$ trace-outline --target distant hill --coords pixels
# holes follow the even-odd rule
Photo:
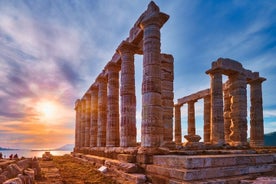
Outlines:
[[[0,146],[0,150],[19,150],[17,149],[7,148],[1,147]]]
[[[272,132],[264,135],[264,145],[267,146],[276,146],[276,132]]]
[[[67,144],[63,146],[56,149],[54,150],[68,151],[73,151],[74,145],[75,144]]]

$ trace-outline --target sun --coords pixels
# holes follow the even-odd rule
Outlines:
[[[55,102],[48,100],[43,100],[38,102],[36,107],[37,113],[38,111],[40,115],[40,119],[47,121],[55,119],[57,116],[58,111],[58,107],[56,103],[57,102]]]

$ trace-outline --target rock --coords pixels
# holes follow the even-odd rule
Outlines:
[[[8,174],[8,178],[12,178],[17,176],[18,174],[22,174],[23,170],[24,169],[20,168],[17,164],[10,164],[7,168]]]
[[[18,178],[13,178],[8,180],[3,183],[4,184],[24,184],[21,179],[17,177]]]
[[[19,161],[18,160],[17,165],[23,169],[27,169],[27,168],[31,167],[31,159],[24,159]]]
[[[0,177],[0,183],[2,183],[7,180],[7,177],[5,175],[1,174]]]
[[[53,155],[49,152],[45,152],[42,156],[42,160],[45,161],[52,161],[53,159]]]
[[[103,173],[106,173],[107,171],[107,167],[103,166],[101,166],[98,170]]]
[[[18,178],[20,178],[23,183],[26,184],[34,184],[34,176],[30,176],[30,175],[23,173],[25,174],[20,174],[19,173]]]

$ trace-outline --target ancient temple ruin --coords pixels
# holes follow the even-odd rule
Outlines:
[[[204,101],[204,143],[218,145],[228,144],[232,146],[248,146],[247,137],[247,83],[250,87],[250,147],[258,147],[263,146],[264,142],[263,108],[262,103],[262,82],[266,80],[265,78],[259,76],[259,73],[244,69],[239,62],[229,59],[218,58],[218,60],[212,63],[212,68],[205,73],[210,76],[211,80],[210,89],[206,89],[185,97],[178,99],[175,105],[175,141],[177,144],[181,144],[181,113],[180,109],[184,104],[188,104],[188,135],[185,136],[189,143],[194,143],[199,141],[200,137],[195,134],[196,130],[195,123],[195,103],[202,98]],[[228,76],[228,79],[223,85],[222,80],[222,75]]]
[[[262,82],[267,79],[259,76],[259,72],[253,72],[244,68],[239,62],[229,59],[220,58],[212,63],[211,69],[205,71],[211,78],[210,89],[203,90],[177,100],[174,105],[174,59],[172,55],[161,53],[161,39],[160,30],[169,18],[167,14],[160,12],[159,7],[152,1],[146,10],[138,19],[130,30],[128,37],[119,44],[113,56],[83,96],[75,102],[76,115],[75,146],[73,156],[84,159],[99,166],[103,165],[135,183],[144,183],[148,181],[155,183],[180,183],[184,181],[200,181],[204,179],[239,176],[245,174],[249,175],[264,172],[270,172],[275,169],[273,165],[274,159],[273,155],[260,155],[251,148],[263,147],[264,138],[262,96]],[[141,143],[137,143],[136,111],[135,76],[135,63],[134,58],[135,54],[143,55],[143,78],[141,90],[142,94],[142,104]],[[195,104],[200,99],[204,99],[204,131],[203,142],[198,141],[202,138],[196,134],[195,119]],[[184,104],[188,104],[188,133],[185,137],[187,141],[183,145],[181,131],[181,108]],[[250,88],[250,135],[247,134],[247,84]],[[227,76],[228,80],[223,83],[223,75]],[[247,163],[239,162],[241,158],[245,158]],[[246,142],[249,135],[250,137],[250,145]]]

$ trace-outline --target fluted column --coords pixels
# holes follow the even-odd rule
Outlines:
[[[152,2],[147,9],[152,12],[141,21],[140,26],[143,31],[143,71],[142,94],[142,114],[141,147],[159,147],[160,143],[163,138],[162,114],[161,87],[161,71],[160,48],[160,30],[165,18],[167,21],[168,16],[160,13],[158,7],[156,8]]]
[[[230,145],[235,146],[248,145],[247,140],[247,94],[246,87],[247,87],[245,75],[241,74],[234,74],[229,76],[229,91],[231,98],[231,102],[232,102],[230,107],[231,111],[231,123],[230,130],[231,128],[230,141],[231,139]]]
[[[91,118],[90,135],[90,147],[95,147],[97,146],[98,124],[98,87],[94,84],[91,89]]]
[[[91,97],[89,93],[85,94],[85,141],[84,146],[86,147],[90,147],[90,121],[91,113],[90,109],[91,103]]]
[[[78,100],[80,99],[76,100],[75,104],[75,108],[74,108],[76,112],[75,131],[75,149],[73,150],[77,151],[78,151],[78,150],[80,147],[80,139],[79,141],[80,133],[80,117],[79,119],[80,115],[80,113],[79,109],[80,111],[79,105],[80,107],[80,100]]]
[[[136,146],[136,106],[135,83],[135,74],[134,59],[134,55],[136,48],[135,46],[125,41],[123,41],[120,45],[117,50],[121,56],[121,76],[120,87],[121,107],[121,111],[120,134],[120,147],[132,147]]]
[[[119,139],[120,141],[119,134],[119,71],[120,69],[118,65],[114,63],[110,62],[109,62],[106,68],[107,69],[108,79],[108,84],[107,105],[107,131],[106,135],[107,140],[106,141],[106,146],[108,147],[112,147],[119,146]]]
[[[102,74],[100,74],[97,79],[98,87],[98,129],[97,142],[97,146],[100,147],[105,147],[106,145],[106,133],[107,115],[107,81],[106,76],[105,76]]]
[[[231,105],[231,97],[229,91],[229,81],[230,83],[229,79],[224,85],[224,91],[223,89],[224,93],[224,127],[225,141],[226,143],[230,143],[230,136],[231,130],[230,132],[231,120],[231,107],[230,109]]]
[[[263,117],[263,113],[262,86],[262,82],[266,80],[265,78],[259,78],[249,82],[250,86],[250,99],[251,103],[250,112],[250,146],[253,147],[257,147],[264,146],[264,132]]]
[[[85,108],[86,103],[85,102],[85,98],[82,98],[81,101],[81,128],[80,135],[81,133],[80,138],[80,145],[81,149],[83,147],[85,147],[85,131],[86,117],[85,112],[86,106]]]
[[[195,107],[194,107],[196,100],[192,100],[194,101],[189,101],[188,104],[188,135],[195,135]]]
[[[181,105],[177,104],[174,106],[174,110],[175,116],[174,115],[175,121],[175,142],[177,145],[181,145],[182,141],[181,124]]]
[[[211,80],[211,87],[210,91],[211,99],[211,143],[213,144],[220,145],[224,143],[224,127],[223,108],[223,102],[222,83],[222,74],[220,70],[215,69],[215,70],[208,71],[209,76],[210,74]]]
[[[205,143],[209,143],[210,141],[210,119],[211,115],[210,112],[211,106],[210,99],[210,95],[204,97],[204,141]]]
[[[174,86],[173,87],[174,75],[174,59],[172,55],[165,54],[161,54],[161,96],[163,112],[163,128],[164,134],[163,141],[162,145],[165,145],[169,143],[172,143],[173,137],[173,118],[174,98],[174,94],[173,90]]]

